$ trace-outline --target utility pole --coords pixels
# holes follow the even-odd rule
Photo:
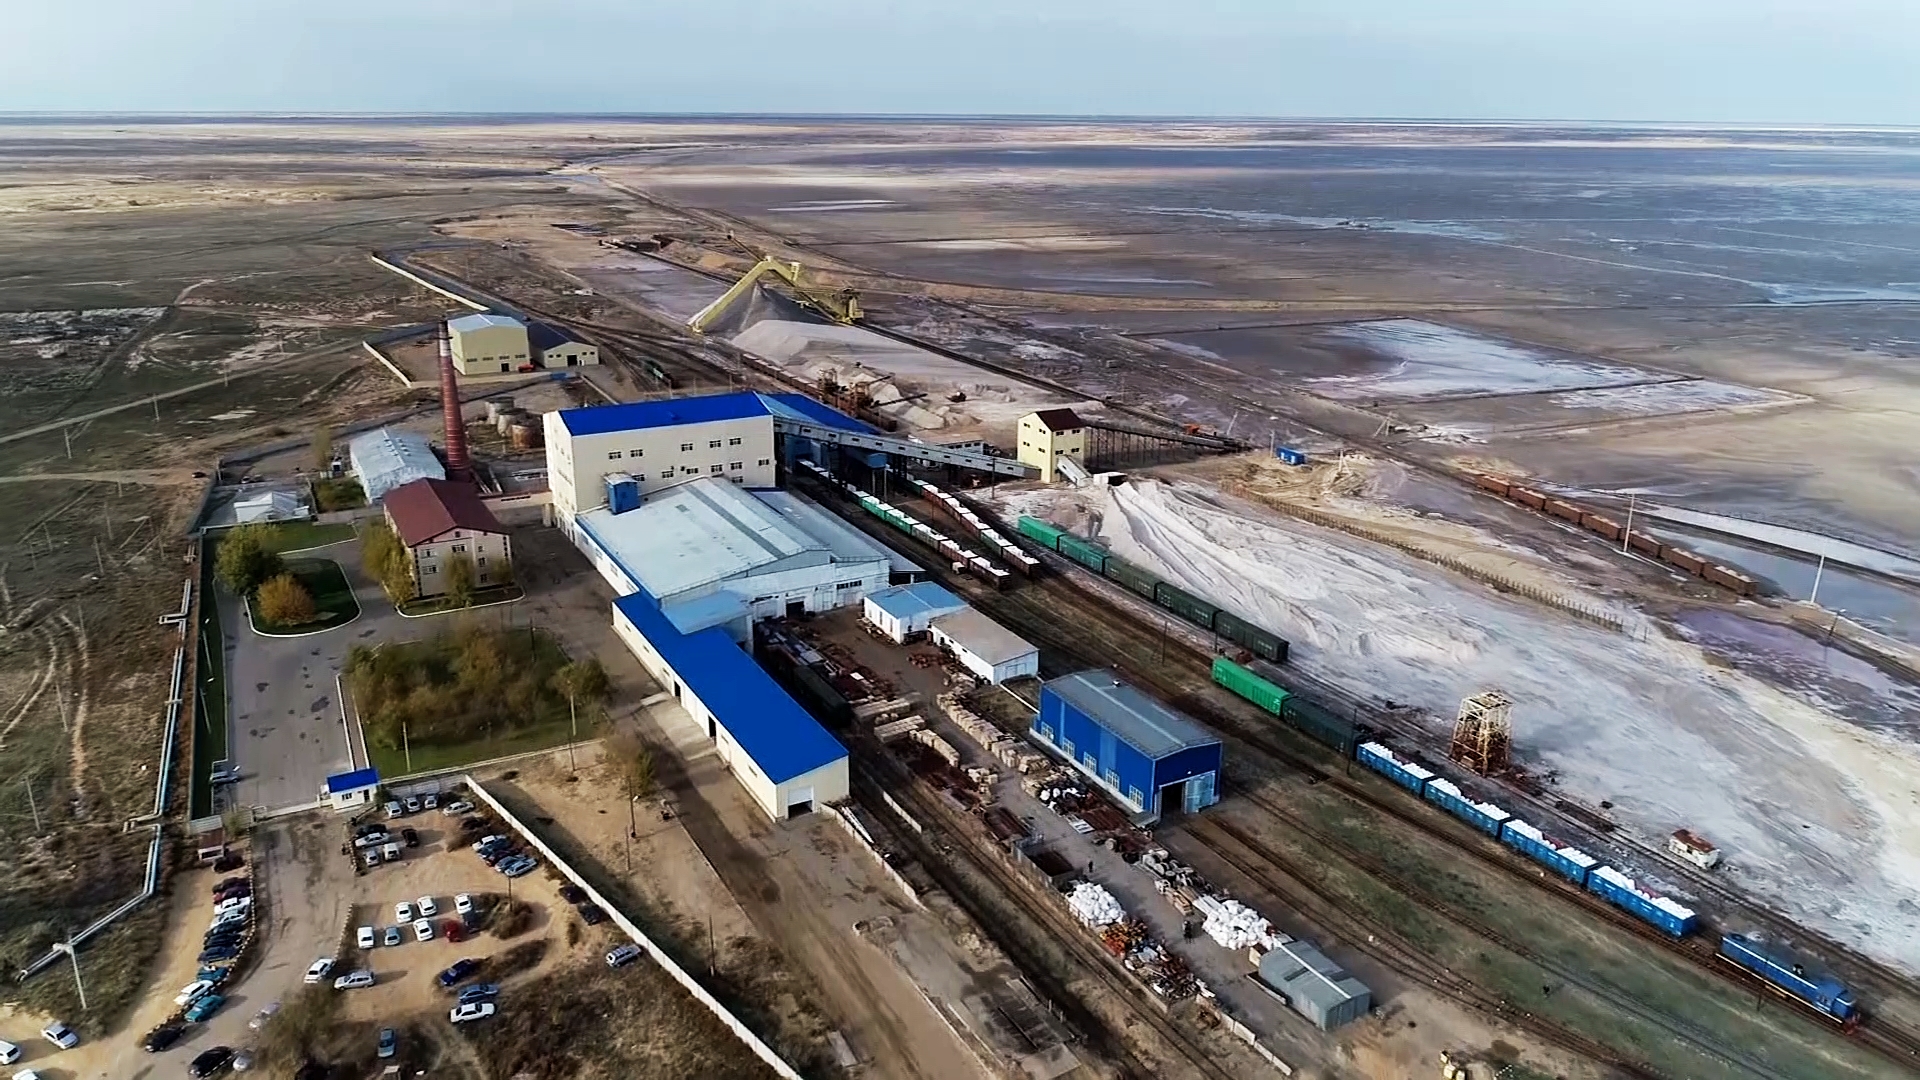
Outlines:
[[[574,746],[577,739],[577,712],[575,694],[571,684],[569,688],[570,736],[568,744],[570,776],[577,775],[577,765],[575,761]]]
[[[1823,554],[1819,559],[1809,599],[1809,604],[1817,604],[1817,598],[1818,590],[1823,574],[1827,556]]]
[[[37,812],[37,804],[34,798],[32,787],[33,776],[31,771],[26,778],[25,783],[27,795],[34,823],[36,835],[44,835],[43,827]]]
[[[54,948],[67,953],[71,959],[78,995],[83,1013],[89,1011],[77,958],[77,948],[73,941],[55,943]]]
[[[1637,495],[1630,496],[1629,513],[1627,517],[1626,528],[1623,533],[1621,549],[1624,555],[1629,552],[1629,543],[1637,500]]]
[[[56,696],[61,718],[63,733],[70,733],[69,718],[64,695],[64,683],[56,683]]]
[[[405,757],[406,765],[406,770],[408,774],[412,773],[410,753],[410,744],[407,723],[403,720],[403,753]]]
[[[66,456],[69,461],[72,461],[71,440],[71,431],[70,427],[62,427],[62,433],[65,444]]]

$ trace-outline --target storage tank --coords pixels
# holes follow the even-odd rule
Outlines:
[[[513,450],[520,451],[536,449],[542,445],[542,427],[530,417],[523,414],[514,420],[509,429],[510,444]]]
[[[510,409],[500,410],[492,419],[492,424],[498,433],[503,436],[507,434],[510,427],[514,410]]]
[[[496,423],[502,412],[514,409],[514,404],[511,399],[489,399],[485,402],[486,418],[489,424]]]

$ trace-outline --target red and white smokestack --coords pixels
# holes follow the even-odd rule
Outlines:
[[[472,475],[450,341],[450,334],[446,322],[442,320],[438,330],[438,354],[443,412],[444,444],[447,461],[448,478],[454,480],[470,480]]]

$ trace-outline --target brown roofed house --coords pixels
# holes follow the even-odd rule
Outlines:
[[[508,535],[470,483],[423,478],[397,487],[387,493],[384,500],[385,518],[410,555],[416,596],[426,598],[446,593],[447,565],[455,556],[465,556],[474,562],[476,584],[482,588],[511,581],[511,549]]]

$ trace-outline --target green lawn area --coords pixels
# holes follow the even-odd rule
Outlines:
[[[563,721],[522,729],[505,736],[453,744],[412,744],[410,757],[400,748],[389,749],[370,744],[368,750],[372,763],[383,779],[390,780],[412,773],[435,771],[505,756],[562,746],[569,740],[570,723]],[[580,721],[579,740],[584,741],[596,737],[601,733],[583,716]]]
[[[314,522],[285,522],[272,525],[273,549],[278,552],[298,551],[351,539],[355,534],[354,526],[349,523],[322,524]]]
[[[199,639],[197,645],[196,676],[198,685],[193,704],[194,727],[191,736],[190,817],[204,817],[211,813],[211,792],[209,780],[213,761],[223,756],[226,744],[227,694],[224,666],[224,639],[217,600],[212,590],[212,573],[202,573]],[[210,567],[212,544],[206,544],[205,564]]]
[[[286,560],[286,567],[308,590],[314,598],[316,618],[311,622],[295,626],[282,626],[270,623],[259,617],[249,604],[249,616],[256,632],[269,635],[305,634],[341,625],[357,617],[360,612],[351,585],[339,564],[331,560],[296,557]]]
[[[317,507],[322,512],[350,509],[366,505],[364,490],[358,480],[350,478],[320,479],[312,484]]]
[[[445,595],[431,598],[410,601],[398,608],[404,615],[419,616],[443,613],[463,609],[454,607]],[[525,594],[523,589],[515,584],[504,587],[493,588],[477,591],[468,607],[477,607],[489,604],[521,599]]]

